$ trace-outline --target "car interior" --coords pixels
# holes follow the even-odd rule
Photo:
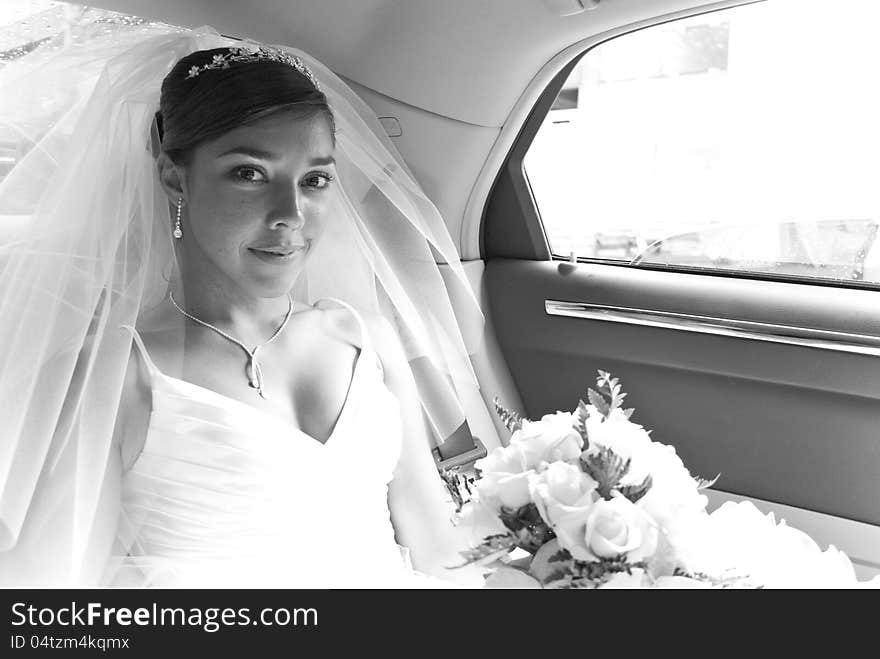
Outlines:
[[[508,442],[510,433],[494,411],[494,399],[533,420],[558,410],[574,410],[602,369],[620,378],[637,422],[652,430],[652,438],[673,446],[694,475],[719,479],[708,492],[711,509],[728,500],[751,499],[762,510],[849,554],[861,580],[880,573],[880,369],[880,247],[874,248],[880,209],[874,193],[878,172],[880,93],[876,39],[868,30],[879,8],[868,0],[721,0],[94,0],[90,6],[186,27],[209,25],[226,35],[297,47],[319,58],[350,84],[376,114],[405,162],[444,217],[485,315],[485,328],[462,327],[462,334],[481,332],[478,351],[471,355],[482,396],[464,402],[470,432],[440,449],[441,465],[471,467],[475,459]]]

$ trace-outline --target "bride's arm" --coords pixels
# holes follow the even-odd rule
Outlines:
[[[136,530],[122,516],[122,480],[126,471],[130,469],[139,456],[146,438],[152,406],[149,378],[133,344],[132,346],[120,396],[120,402],[115,422],[104,485],[101,494],[101,505],[105,510],[104,518],[114,521],[111,528],[113,536],[104,538],[105,545],[111,547],[111,554],[102,578],[102,585],[129,587],[139,587],[144,585],[144,577],[136,567],[125,564],[125,557],[129,550]]]
[[[152,408],[152,397],[149,382],[149,376],[133,344],[122,388],[120,403],[113,435],[114,457],[120,461],[118,467],[121,473],[131,467],[139,456],[145,442]]]
[[[468,537],[451,523],[454,508],[449,494],[441,480],[430,448],[430,432],[418,399],[415,382],[395,332],[384,317],[378,316],[368,319],[370,333],[383,366],[386,385],[400,403],[403,431],[401,455],[389,490],[389,504],[398,543],[410,549],[414,567],[421,572],[466,586],[481,587],[483,583],[482,573],[478,568],[447,569],[463,562],[460,551],[468,548]]]
[[[94,511],[88,553],[90,561],[88,582],[103,585],[105,580],[114,578],[110,561],[114,550],[120,550],[114,544],[118,538],[121,503],[121,487],[124,471],[131,466],[138,455],[145,439],[151,410],[151,397],[148,379],[133,345],[119,395],[119,401],[105,467]],[[81,386],[81,369],[78,363],[70,391],[78,391]],[[87,355],[94,349],[88,341],[80,355]]]

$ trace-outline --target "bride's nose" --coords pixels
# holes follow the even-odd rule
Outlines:
[[[275,202],[267,219],[270,228],[276,229],[283,225],[293,229],[303,228],[304,220],[303,205],[304,199],[301,191],[297,185],[289,185],[279,191],[275,198]]]

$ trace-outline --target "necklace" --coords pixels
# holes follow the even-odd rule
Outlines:
[[[287,324],[292,314],[293,308],[292,298],[288,295],[289,308],[282,322],[270,338],[264,342],[250,349],[242,342],[214,326],[192,315],[179,306],[174,299],[172,294],[169,290],[169,298],[173,306],[184,316],[197,323],[214,331],[243,349],[248,356],[246,371],[250,387],[255,388],[262,398],[266,399],[263,389],[262,371],[257,358],[257,354],[260,349],[270,343],[280,334]]]

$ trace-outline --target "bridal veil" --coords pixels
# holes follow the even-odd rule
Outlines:
[[[206,28],[191,30],[134,20],[115,19],[102,12],[82,9],[60,33],[21,46],[27,53],[0,68],[0,130],[18,145],[14,165],[0,185],[0,583],[83,585],[99,583],[116,536],[118,475],[108,472],[115,422],[133,339],[121,326],[149,327],[150,310],[166,297],[177,270],[172,243],[170,208],[157,178],[154,158],[160,143],[155,120],[162,80],[177,60],[194,50],[249,45]],[[382,313],[397,331],[416,381],[422,405],[438,444],[466,423],[461,401],[478,386],[449,296],[465,301],[470,324],[483,318],[443,219],[416,183],[368,107],[338,77],[307,54],[281,46],[306,61],[335,114],[338,176],[330,225],[293,291],[295,299],[310,304],[324,296],[343,299],[363,313]],[[183,325],[163,328],[180,336],[178,365],[183,357]],[[447,264],[453,276],[443,279],[437,262]]]

